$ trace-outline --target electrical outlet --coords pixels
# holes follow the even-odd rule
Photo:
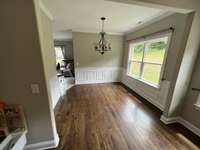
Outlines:
[[[39,94],[40,93],[39,89],[39,85],[37,84],[31,84],[31,90],[32,94]]]

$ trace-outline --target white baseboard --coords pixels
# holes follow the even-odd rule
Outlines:
[[[179,117],[172,117],[168,118],[170,117],[165,117],[163,114],[160,119],[164,124],[167,124],[178,123],[179,119],[180,121]]]
[[[181,117],[166,117],[163,115],[162,115],[160,120],[164,123],[166,124],[179,123],[181,124],[195,134],[200,137],[200,129],[186,120]]]
[[[52,148],[56,148],[58,146],[59,142],[59,138],[58,134],[54,140],[51,140],[47,141],[31,144],[29,144],[25,146],[24,150],[44,150]]]
[[[194,133],[200,137],[200,129],[192,124],[186,120],[182,118],[179,118],[179,123],[186,127],[187,128]]]
[[[159,100],[155,100],[158,98],[154,97],[154,96],[158,94],[155,92],[154,92],[153,96],[148,95],[148,93],[153,93],[152,91],[150,92],[147,91],[149,90],[144,87],[142,87],[143,90],[137,86],[134,86],[137,84],[135,84],[131,81],[126,81],[124,78],[121,82],[126,86],[142,97],[149,102],[155,106],[162,111],[164,110],[164,106],[161,104]]]

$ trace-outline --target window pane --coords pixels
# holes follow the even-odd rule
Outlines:
[[[161,41],[152,42],[149,46],[147,51],[145,55],[145,59],[143,59],[147,62],[153,62],[162,64],[163,62],[164,57],[165,53],[165,51],[167,44],[167,39],[165,38],[161,39],[159,40]]]
[[[142,79],[151,83],[158,85],[160,77],[161,67],[161,65],[146,64],[145,62],[143,70],[143,75]]]
[[[132,49],[132,53],[131,60],[138,61],[142,61],[144,46],[144,44],[137,44],[139,45],[135,45]]]
[[[62,50],[62,46],[55,46],[56,60],[56,64],[58,64],[58,63],[62,66],[64,66],[64,60],[63,62],[64,56]]]
[[[62,47],[61,46],[57,46],[55,47],[56,57],[62,59],[64,58],[62,51]]]
[[[131,62],[130,65],[130,71],[129,69],[130,73],[129,71],[130,75],[139,77],[140,73],[140,71],[141,63],[135,62]]]

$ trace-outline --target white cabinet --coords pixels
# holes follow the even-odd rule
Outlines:
[[[0,150],[23,150],[25,145],[26,145],[26,134],[27,132],[25,131],[23,132],[13,133],[7,136],[5,140],[4,138],[4,140],[0,145]]]

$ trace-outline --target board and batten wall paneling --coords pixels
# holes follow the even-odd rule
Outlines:
[[[120,82],[121,80],[121,76],[122,68],[83,68],[85,69],[80,68],[76,68],[75,70],[76,78],[76,84],[80,84],[97,83],[101,83],[116,82]]]
[[[94,33],[89,33],[73,32],[73,43],[74,51],[75,73],[75,80],[76,84],[100,83],[111,82],[117,82],[121,81],[122,66],[123,58],[123,45],[124,41],[123,36],[119,35],[108,35],[106,36],[107,40],[111,43],[112,47],[112,50],[107,52],[103,55],[102,55],[98,52],[94,50],[94,43],[99,41],[99,35]]]

